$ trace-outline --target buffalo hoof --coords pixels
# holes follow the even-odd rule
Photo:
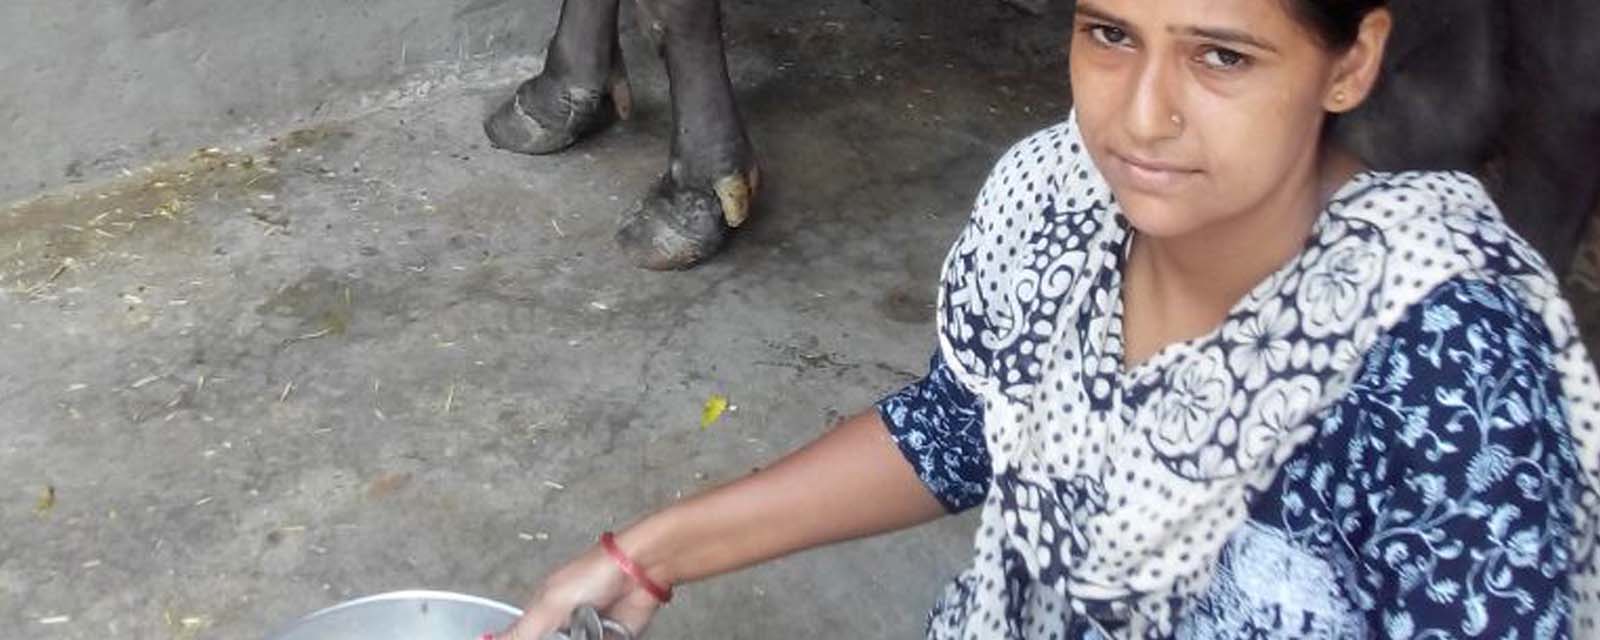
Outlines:
[[[484,130],[494,147],[521,153],[539,155],[554,153],[566,149],[583,137],[600,130],[619,118],[626,118],[631,107],[625,79],[614,78],[608,91],[572,86],[565,86],[542,75],[522,83],[513,95],[484,121]]]
[[[682,185],[669,174],[662,177],[650,191],[630,210],[623,215],[616,237],[619,248],[630,261],[638,267],[654,270],[679,270],[693,267],[714,255],[726,239],[730,228],[739,226],[747,219],[758,182],[758,171],[752,170],[717,180],[707,189]]]
[[[633,208],[623,214],[616,236],[618,247],[635,266],[658,271],[687,269],[714,255],[726,239],[727,233],[723,214],[716,195],[710,191],[677,185],[670,176],[665,176]]]

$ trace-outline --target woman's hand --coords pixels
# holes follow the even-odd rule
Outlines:
[[[496,640],[542,640],[546,634],[564,627],[575,609],[582,605],[589,605],[600,611],[603,616],[622,624],[637,638],[643,633],[660,604],[652,595],[635,583],[601,547],[595,546],[580,557],[558,570],[547,579],[527,605],[524,614],[513,627],[495,636]]]

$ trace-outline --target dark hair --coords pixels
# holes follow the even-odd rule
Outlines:
[[[1314,34],[1320,39],[1325,47],[1334,50],[1342,50],[1351,46],[1359,35],[1360,25],[1369,12],[1387,5],[1386,0],[1285,0],[1291,12]]]

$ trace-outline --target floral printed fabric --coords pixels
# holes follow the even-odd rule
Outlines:
[[[1182,608],[1174,638],[1366,638],[1475,637],[1566,638],[1572,603],[1568,582],[1572,512],[1579,474],[1552,366],[1553,346],[1547,331],[1510,293],[1475,282],[1451,282],[1433,293],[1366,355],[1361,374],[1343,399],[1315,419],[1317,434],[1298,449],[1269,488],[1252,501],[1250,522],[1229,537],[1208,590]],[[879,406],[890,432],[931,491],[952,510],[980,503],[990,479],[987,456],[971,447],[982,440],[981,410],[974,395],[959,386],[936,355],[928,377],[883,400]],[[1093,627],[1081,625],[1080,637],[1094,637]]]
[[[1477,282],[1450,284],[1430,296],[1409,319],[1378,341],[1346,399],[1318,418],[1318,434],[1283,468],[1273,486],[1251,505],[1255,521],[1280,528],[1286,539],[1335,557],[1349,570],[1339,581],[1358,609],[1368,612],[1368,626],[1391,638],[1433,637],[1530,638],[1567,637],[1572,605],[1567,576],[1572,569],[1573,506],[1578,498],[1580,471],[1564,413],[1550,335],[1511,293]]]
[[[931,359],[930,372],[926,378],[881,401],[877,409],[895,441],[934,496],[951,512],[958,512],[979,505],[988,491],[989,461],[982,436],[982,412],[976,397],[958,383],[937,353]]]
[[[1430,581],[1434,564],[1468,549],[1405,546],[1471,532],[1450,529],[1484,507],[1454,503],[1402,513],[1381,508],[1406,493],[1491,504],[1485,492],[1517,489],[1565,499],[1546,517],[1538,571],[1573,579],[1572,619],[1579,636],[1593,633],[1596,467],[1600,457],[1600,386],[1551,275],[1528,245],[1509,232],[1480,184],[1459,173],[1360,173],[1332,196],[1301,254],[1246,296],[1212,334],[1170,346],[1135,368],[1122,368],[1121,272],[1132,233],[1070,120],[1013,146],[981,190],[973,218],[946,261],[939,307],[940,349],[935,371],[973,398],[959,410],[885,406],[884,416],[980,415],[989,469],[973,567],[956,581],[938,606],[929,636],[941,638],[1174,637],[1203,606],[1240,611],[1218,587],[1263,574],[1238,561],[1276,557],[1312,576],[1359,577],[1335,590],[1359,611],[1377,611],[1418,591],[1463,612],[1462,635],[1504,594],[1559,610],[1559,601],[1505,586],[1524,565],[1486,560],[1482,574]],[[1414,460],[1373,455],[1371,477],[1353,477],[1329,497],[1337,555],[1309,544],[1306,523],[1260,528],[1259,505],[1307,448],[1329,440],[1327,418],[1368,379],[1372,354],[1391,350],[1405,320],[1443,346],[1458,329],[1468,346],[1411,355],[1409,376],[1427,366],[1468,376],[1457,393],[1410,390],[1408,429],[1350,441],[1391,455],[1430,442],[1434,429],[1465,429],[1468,390],[1489,383],[1481,362],[1462,362],[1451,353],[1480,350],[1482,309],[1428,298],[1458,286],[1481,305],[1513,306],[1543,334],[1517,344],[1543,345],[1549,394],[1506,419],[1525,427],[1540,420],[1574,437],[1569,448],[1583,472],[1535,487],[1501,456],[1514,442],[1421,451],[1421,461],[1451,461],[1487,473],[1462,481],[1473,493],[1456,493],[1449,476],[1420,473],[1410,485],[1391,486]],[[1362,530],[1343,530],[1357,495],[1387,520],[1349,525],[1373,528],[1439,526],[1410,538],[1400,531],[1384,534],[1376,556],[1351,542]],[[906,446],[917,440],[948,441],[925,433],[897,437],[913,458],[945,461],[935,472],[965,491],[946,506],[966,506],[977,493],[953,459]],[[1488,533],[1531,530],[1525,506],[1511,513],[1490,508]],[[1390,631],[1426,631],[1433,620],[1412,607],[1375,624]],[[1439,423],[1416,421],[1417,407],[1459,416]],[[1500,557],[1528,560],[1528,533]],[[1335,621],[1341,608],[1331,603],[1316,619]],[[1528,353],[1507,343],[1496,348],[1516,359]],[[1378,423],[1364,412],[1345,429]],[[1316,512],[1306,494],[1295,517]],[[1360,470],[1345,459],[1331,468],[1342,473]],[[1309,471],[1308,482],[1331,482],[1334,477]],[[1277,553],[1237,553],[1240,544]],[[1560,448],[1543,438],[1539,456]],[[1374,557],[1393,566],[1374,570]]]

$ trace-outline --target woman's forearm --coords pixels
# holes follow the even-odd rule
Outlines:
[[[689,582],[739,569],[801,550],[904,528],[937,518],[947,512],[922,483],[890,437],[878,413],[872,410],[850,419],[812,443],[756,473],[674,505],[643,520],[618,536],[619,545],[657,580],[675,584]]]

